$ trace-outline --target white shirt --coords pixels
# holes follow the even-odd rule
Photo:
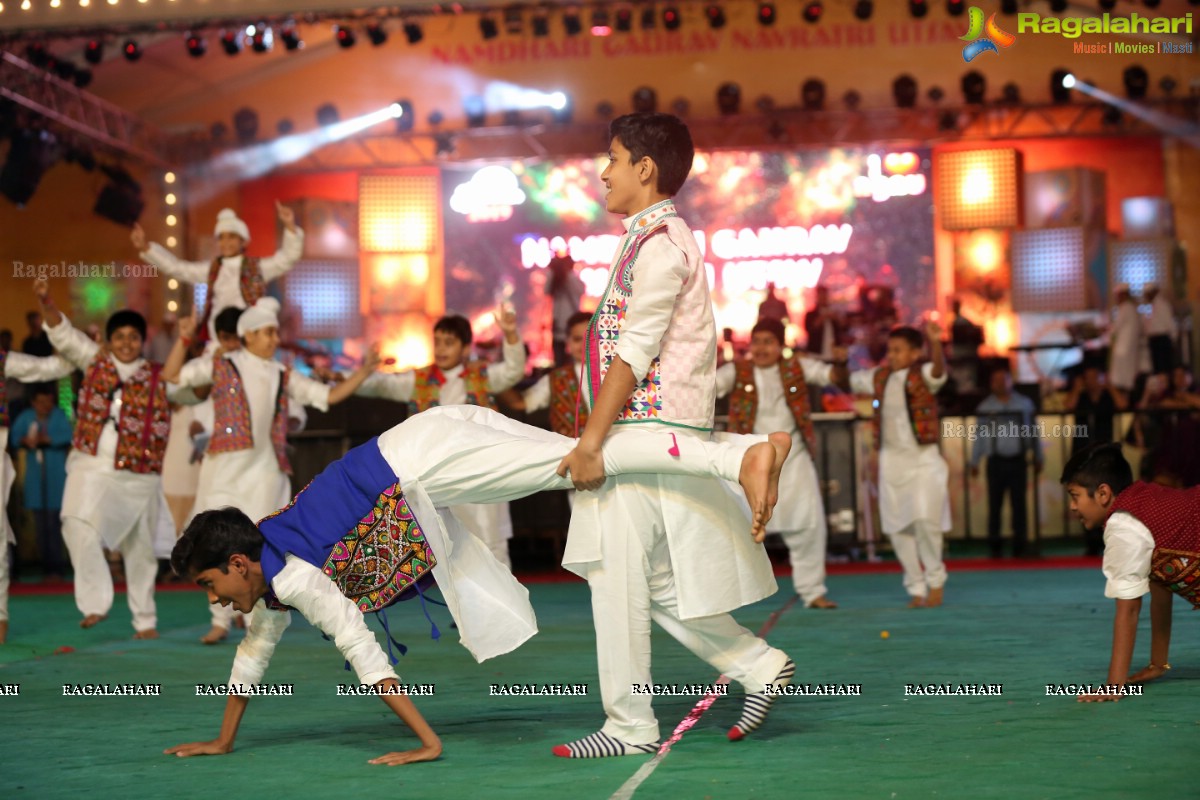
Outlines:
[[[1159,293],[1151,303],[1151,309],[1146,321],[1146,336],[1155,336],[1164,335],[1173,337],[1178,334],[1178,324],[1174,316],[1171,304]]]
[[[907,408],[906,387],[908,368],[891,372],[884,389],[882,421],[882,447],[897,449],[915,449],[919,446],[914,435]],[[876,368],[854,371],[850,377],[851,390],[857,394],[874,395],[874,379]],[[935,393],[946,383],[948,376],[944,370],[940,377],[933,377],[933,362],[925,362],[921,368],[922,379],[930,392]]]
[[[550,375],[547,373],[531,386],[523,392],[526,413],[536,412],[550,407],[551,399]],[[589,398],[587,392],[581,392],[580,403],[583,408],[588,408]],[[578,378],[582,387],[582,380],[583,363],[575,363]]]
[[[780,367],[776,365],[765,368],[753,367],[754,389],[758,396],[757,409],[752,434],[764,434],[779,431],[794,433],[799,429],[785,397]],[[800,362],[807,384],[824,387],[830,385],[833,365],[815,359],[800,356]],[[723,397],[731,393],[735,387],[736,375],[736,366],[732,361],[719,367],[716,374],[717,396]],[[799,437],[800,447],[804,446],[803,437]]]
[[[415,392],[416,372],[409,370],[397,373],[374,373],[364,381],[355,394],[367,397],[378,397],[399,402],[410,402]],[[519,340],[516,344],[503,343],[501,362],[487,364],[487,384],[489,392],[494,393],[506,390],[517,384],[525,374],[525,345]],[[443,371],[445,382],[440,388],[438,404],[443,406],[467,404],[467,389],[461,377],[465,367],[461,364],[454,368]]]
[[[25,383],[37,383],[55,380],[66,376],[75,370],[75,366],[60,355],[53,355],[46,357],[38,357],[15,351],[9,351],[6,358],[4,370],[5,378]]]
[[[1124,512],[1116,512],[1111,515],[1105,526],[1104,539],[1103,572],[1106,578],[1105,596],[1114,599],[1136,599],[1149,592],[1149,579],[1155,542],[1148,528],[1131,514]]]

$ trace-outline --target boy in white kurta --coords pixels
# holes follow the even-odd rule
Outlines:
[[[273,255],[261,258],[244,255],[251,237],[248,227],[232,209],[223,209],[218,214],[214,234],[217,240],[218,256],[210,262],[184,261],[158,243],[147,243],[143,229],[135,223],[130,236],[142,259],[158,268],[163,274],[181,281],[208,287],[198,326],[202,337],[216,341],[215,314],[225,307],[248,308],[265,295],[266,285],[291,270],[303,255],[304,233],[296,224],[294,211],[276,201],[279,221],[285,226],[280,249]]]
[[[212,434],[200,469],[194,513],[225,506],[236,507],[253,519],[261,519],[280,507],[280,499],[290,493],[290,467],[285,450],[290,404],[307,405],[324,410],[348,397],[375,368],[379,358],[372,350],[365,364],[333,388],[294,372],[273,358],[278,347],[278,301],[265,297],[241,314],[236,327],[244,345],[236,351],[207,354],[184,365],[176,381],[180,387],[197,388],[211,386],[214,415]],[[213,627],[202,640],[209,645],[223,638],[228,632],[229,614],[213,616]],[[192,323],[183,321],[180,329]]]
[[[400,688],[397,676],[362,615],[387,612],[397,602],[421,595],[432,574],[455,621],[462,643],[479,662],[509,652],[538,632],[528,593],[476,538],[461,529],[452,515],[439,514],[437,509],[464,503],[505,501],[570,485],[554,468],[574,445],[574,440],[511,420],[489,409],[450,405],[418,414],[332,463],[284,509],[256,524],[233,508],[205,512],[195,518],[172,554],[172,566],[208,590],[209,601],[256,613],[234,660],[224,721],[217,739],[172,747],[166,753],[186,756],[230,753],[252,687],[260,683],[276,645],[290,621],[289,609],[297,610],[335,642],[362,685],[371,686],[422,741],[419,748],[387,754],[369,763],[392,765],[431,760],[441,754],[441,742]],[[774,448],[749,437],[722,444],[643,433],[614,435],[604,446],[603,470],[610,475],[631,471],[701,475],[762,484],[774,466]],[[755,530],[766,524],[760,515]]]
[[[879,465],[879,504],[882,530],[890,539],[897,558],[904,571],[904,586],[911,598],[910,607],[930,607],[942,605],[946,571],[942,556],[944,531],[951,529],[948,489],[948,467],[941,453],[935,393],[947,382],[939,328],[932,323],[926,328],[933,360],[918,364],[924,342],[920,331],[908,326],[899,326],[889,333],[886,366],[852,372],[849,385],[855,393],[874,396],[876,437]]]
[[[436,406],[468,404],[496,409],[494,395],[516,385],[525,374],[526,351],[518,333],[515,311],[501,307],[496,314],[497,324],[504,336],[501,361],[493,364],[466,358],[473,336],[469,321],[460,315],[443,316],[434,326],[434,364],[423,368],[396,373],[379,373],[371,376],[357,393],[362,396],[377,397],[410,404],[410,413],[418,413]],[[508,543],[513,535],[508,503],[489,504],[462,504],[449,509],[464,526],[482,539],[500,562],[511,568]]]
[[[747,695],[742,717],[727,734],[735,741],[761,725],[776,695],[770,689],[788,684],[795,667],[787,656],[739,625],[727,612],[775,593],[777,586],[764,548],[743,532],[744,513],[735,496],[719,481],[672,475],[618,477],[604,483],[600,448],[614,428],[635,435],[668,432],[672,437],[708,439],[712,432],[715,399],[716,331],[702,257],[691,231],[678,215],[670,198],[678,192],[691,168],[694,152],[688,128],[677,118],[666,114],[631,114],[612,122],[608,165],[603,173],[609,211],[623,215],[625,231],[614,259],[607,288],[587,333],[585,389],[590,394],[591,415],[577,446],[559,468],[570,470],[578,490],[563,565],[588,580],[592,595],[601,696],[607,719],[601,731],[552,749],[561,758],[607,757],[654,753],[660,732],[649,695],[632,689],[650,684],[650,623],[652,619],[704,661],[742,684]],[[780,435],[780,468],[791,440]],[[760,512],[763,500],[755,500],[751,511]]]
[[[158,568],[154,544],[175,538],[162,490],[161,471],[170,425],[170,410],[166,389],[166,370],[178,368],[178,364],[161,366],[140,356],[147,326],[142,315],[131,310],[117,311],[107,320],[105,349],[72,325],[51,302],[45,280],[34,283],[50,340],[61,356],[85,372],[79,396],[75,434],[68,459],[62,510],[62,533],[73,567],[76,603],[84,618],[80,625],[88,629],[106,618],[113,604],[114,586],[103,548],[120,552],[123,560],[135,639],[157,639],[154,584]]]
[[[70,374],[75,367],[60,356],[37,357],[18,352],[0,351],[0,645],[5,642],[8,630],[9,546],[17,544],[8,519],[7,500],[16,475],[8,450],[10,421],[5,386],[6,380],[11,379],[26,383],[38,383],[55,380]]]
[[[825,583],[827,528],[821,493],[813,458],[815,437],[809,404],[808,385],[823,387],[846,381],[846,348],[833,347],[834,364],[796,355],[783,359],[785,329],[781,320],[761,318],[751,331],[750,359],[723,364],[717,371],[717,396],[730,396],[728,431],[743,434],[765,434],[779,430],[788,432],[792,440],[792,449],[780,475],[780,501],[773,514],[767,531],[779,533],[789,550],[793,585],[802,602],[809,608],[834,609],[837,604],[828,599]]]

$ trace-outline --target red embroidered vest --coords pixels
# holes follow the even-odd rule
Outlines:
[[[110,408],[113,396],[118,389],[122,392],[120,415],[117,421],[118,440],[113,468],[141,474],[161,474],[170,426],[170,409],[166,394],[165,383],[160,380],[161,365],[147,361],[126,381],[122,382],[111,357],[102,353],[89,364],[82,384],[77,409],[77,418],[72,447],[87,454],[96,455],[101,434],[110,417]]]
[[[243,255],[239,275],[239,281],[242,298],[248,308],[265,294],[265,283],[259,263],[259,259]],[[209,272],[203,312],[197,326],[197,335],[203,339],[208,336],[208,322],[213,310],[214,285],[222,265],[222,258],[218,256],[212,262]],[[218,313],[223,309],[215,309]]]
[[[784,389],[784,398],[795,420],[810,455],[815,455],[815,436],[804,370],[799,357],[779,361],[780,374]],[[729,418],[729,432],[747,435],[753,432],[758,406],[758,391],[754,381],[754,364],[748,360],[741,360],[735,363],[735,384],[730,397]]]
[[[10,422],[7,405],[6,390],[5,386],[6,382],[6,377],[5,372],[7,356],[7,351],[0,351],[0,427],[9,427]]]
[[[920,364],[915,362],[908,370],[905,386],[906,407],[916,440],[921,445],[937,444],[940,440],[936,398],[926,385],[921,373]],[[892,369],[885,365],[878,368],[874,374],[874,387],[875,399],[874,428],[877,448],[882,445],[882,418],[884,391]]]
[[[419,413],[440,404],[440,391],[447,378],[435,364],[415,370],[415,384],[413,398],[410,404],[413,413]],[[461,377],[466,391],[466,400],[468,404],[480,406],[494,410],[498,410],[488,388],[486,363],[480,360],[464,361]]]
[[[213,374],[214,429],[208,445],[208,453],[218,453],[252,449],[254,445],[253,439],[250,406],[239,371],[230,359],[219,357],[214,359]],[[291,467],[286,452],[286,442],[288,419],[288,407],[287,384],[291,369],[286,369],[281,373],[271,428],[271,440],[279,467],[285,474],[291,474]]]
[[[557,433],[573,438],[578,437],[580,431],[587,423],[589,416],[588,410],[580,395],[579,365],[573,363],[557,367],[548,374],[550,390],[550,428]]]
[[[1139,481],[1134,483],[1117,496],[1110,513],[1121,512],[1129,513],[1148,528],[1155,542],[1155,547],[1152,553],[1150,579],[1163,583],[1173,592],[1180,595],[1196,608],[1200,608],[1200,487],[1177,489]]]

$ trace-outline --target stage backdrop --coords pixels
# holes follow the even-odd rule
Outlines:
[[[895,288],[899,319],[906,320],[935,305],[929,151],[831,149],[799,152],[698,152],[692,173],[676,201],[681,215],[692,227],[707,264],[719,328],[730,327],[741,337],[749,334],[768,283],[774,283],[789,302],[793,323],[799,325],[813,285],[829,286],[835,298],[855,299],[860,285],[885,285]],[[546,267],[557,251],[569,251],[587,288],[584,309],[594,308],[605,286],[608,267],[623,229],[618,218],[606,212],[600,174],[604,159],[443,167],[443,182],[447,309],[471,317],[479,337],[488,339],[491,311],[499,300],[511,298],[523,320],[523,332],[537,361],[546,358],[550,346],[549,305],[545,297]]]

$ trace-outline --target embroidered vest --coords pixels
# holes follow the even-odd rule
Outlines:
[[[1200,609],[1200,487],[1178,489],[1137,481],[1116,496],[1111,513],[1120,511],[1131,514],[1149,529],[1155,543],[1151,558],[1150,579],[1160,582],[1192,604],[1194,608]]]
[[[208,453],[230,452],[250,449],[254,447],[250,407],[240,374],[231,359],[215,357],[213,368],[214,429],[208,445]],[[271,440],[279,467],[285,474],[291,474],[291,467],[286,452],[286,442],[288,418],[288,406],[287,385],[291,369],[285,369],[280,376],[271,428]]]
[[[802,364],[798,356],[778,362],[784,390],[784,398],[795,420],[810,455],[815,455],[815,434],[808,395],[808,389]],[[753,432],[758,406],[758,391],[754,381],[754,364],[748,360],[740,360],[735,364],[735,384],[730,397],[729,418],[729,432],[748,435]]]
[[[72,447],[90,455],[96,455],[101,434],[110,417],[110,407],[115,391],[122,391],[120,415],[117,421],[118,440],[113,468],[141,474],[161,474],[170,426],[170,409],[166,394],[165,383],[160,380],[161,365],[147,361],[123,384],[111,357],[105,354],[97,356],[89,365],[81,387],[77,409],[77,418]]]
[[[567,364],[555,368],[548,374],[550,390],[550,428],[557,433],[573,438],[577,438],[581,429],[586,426],[589,415],[587,407],[582,401],[578,376],[579,365]]]
[[[921,373],[920,364],[913,364],[908,371],[905,386],[906,408],[917,442],[922,445],[937,444],[940,440],[936,398],[926,385]],[[884,392],[891,370],[887,365],[878,368],[874,374],[874,388],[875,398],[874,429],[877,448],[882,445],[882,417]]]
[[[265,294],[265,283],[259,263],[259,259],[243,255],[239,275],[239,283],[242,298],[248,308]],[[222,265],[222,259],[219,255],[212,262],[209,272],[203,312],[197,326],[197,335],[203,339],[208,337],[208,321],[214,310],[213,305],[214,286]],[[215,309],[218,313],[223,309]]]
[[[0,427],[9,428],[10,421],[8,412],[5,383],[6,385],[6,376],[5,372],[7,356],[7,351],[0,351]]]
[[[440,404],[440,391],[447,378],[435,364],[415,370],[415,384],[413,398],[409,403],[413,413],[419,413]],[[498,410],[488,388],[486,363],[480,360],[464,361],[461,377],[466,391],[466,399],[468,404],[480,406],[494,410]]]

